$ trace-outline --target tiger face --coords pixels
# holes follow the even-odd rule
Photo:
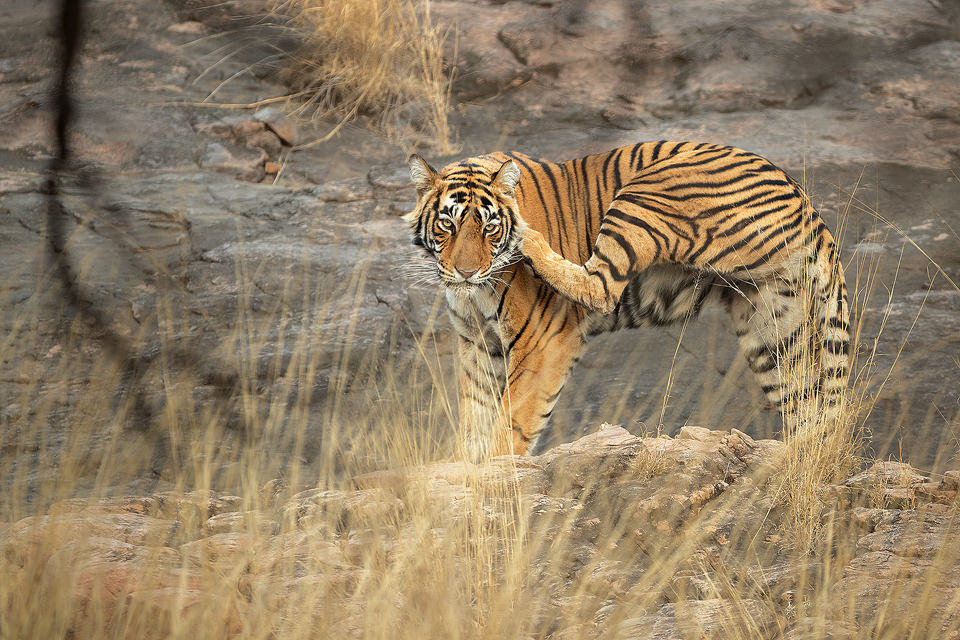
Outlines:
[[[468,292],[496,282],[496,274],[516,259],[516,249],[523,226],[517,212],[516,187],[520,177],[519,167],[512,161],[492,163],[486,158],[469,159],[448,166],[438,172],[417,154],[408,159],[412,178],[418,192],[418,202],[415,210],[405,216],[414,233],[414,243],[424,248],[429,258],[435,259],[435,268],[440,281],[450,290]]]

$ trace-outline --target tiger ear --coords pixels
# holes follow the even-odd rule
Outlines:
[[[519,183],[521,176],[520,171],[516,163],[512,160],[507,160],[500,168],[491,180],[491,186],[497,187],[510,196],[514,195],[515,187]]]
[[[422,157],[417,154],[412,154],[408,159],[408,163],[411,173],[411,179],[417,190],[418,195],[422,195],[432,187],[434,186],[437,180],[437,173]]]

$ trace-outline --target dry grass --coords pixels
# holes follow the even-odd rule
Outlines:
[[[290,25],[300,36],[303,45],[290,57],[282,74],[300,102],[295,112],[314,118],[325,118],[333,114],[342,124],[368,115],[377,128],[409,148],[419,141],[434,145],[441,154],[455,151],[447,115],[450,108],[451,79],[446,75],[442,51],[449,32],[432,23],[429,0],[290,0],[278,9],[291,17]]]
[[[455,412],[430,331],[442,308],[434,306],[415,364],[391,360],[379,364],[380,345],[365,351],[354,345],[357,315],[351,312],[366,282],[362,266],[346,281],[311,281],[309,264],[293,271],[267,320],[251,318],[252,272],[262,266],[240,259],[236,266],[237,307],[232,329],[222,334],[215,357],[241,377],[240,392],[224,403],[205,395],[201,378],[159,360],[149,377],[163,408],[150,429],[131,429],[129,398],[117,397],[118,368],[106,358],[95,359],[92,375],[81,358],[62,358],[44,379],[20,386],[15,402],[32,410],[4,423],[0,538],[20,518],[55,513],[55,503],[77,496],[106,497],[151,478],[154,451],[168,450],[157,489],[175,492],[223,490],[239,495],[245,516],[230,554],[197,544],[207,513],[180,512],[178,530],[144,534],[156,545],[123,547],[132,559],[143,555],[130,574],[97,574],[89,559],[109,555],[95,529],[78,533],[70,521],[43,529],[30,544],[0,554],[0,637],[181,638],[346,638],[559,638],[628,637],[633,621],[673,599],[680,616],[698,601],[719,598],[724,621],[706,637],[752,639],[776,634],[799,619],[809,617],[810,638],[828,638],[825,611],[837,609],[830,586],[840,579],[858,534],[843,523],[821,492],[825,485],[844,477],[856,464],[858,413],[869,399],[864,390],[869,367],[855,366],[847,412],[833,425],[787,431],[783,467],[752,481],[782,487],[780,504],[769,504],[770,521],[783,516],[784,560],[802,576],[790,600],[765,590],[748,570],[762,553],[758,532],[765,524],[738,518],[757,506],[765,491],[732,495],[675,532],[660,532],[646,548],[632,544],[628,521],[601,500],[590,504],[598,524],[591,530],[562,500],[531,502],[510,467],[493,482],[476,467],[462,467],[463,485],[432,482],[417,472],[417,465],[449,456],[454,449]],[[898,615],[900,592],[891,591],[885,608],[866,617],[850,602],[838,608],[857,638],[949,637],[960,629],[936,627],[940,602],[920,595],[910,619]],[[318,508],[301,513],[272,511],[296,490],[314,486],[346,499],[355,491],[353,477],[381,468],[397,472],[372,509]],[[2,360],[23,359],[35,350],[32,333],[50,301],[36,297],[0,344]],[[188,318],[173,299],[162,301],[150,326],[160,334],[160,350],[171,349]],[[638,457],[637,479],[648,481],[670,471],[654,449]],[[920,589],[953,568],[957,560],[947,548],[932,560]],[[61,343],[64,355],[89,349],[82,326]],[[320,370],[334,371],[322,404],[311,398]],[[332,342],[345,345],[332,363],[318,359],[316,345]],[[307,301],[299,332],[288,332],[293,302]],[[870,264],[850,285],[857,300],[870,285]],[[721,549],[709,543],[720,522],[731,522]],[[277,518],[277,531],[264,530],[254,513]],[[383,342],[392,343],[403,327],[383,327]],[[165,574],[179,577],[175,586],[155,589]],[[695,595],[676,577],[700,579]],[[531,512],[553,509],[532,529]],[[584,492],[604,488],[599,477]],[[360,388],[365,401],[350,403]],[[773,616],[773,629],[759,622]]]

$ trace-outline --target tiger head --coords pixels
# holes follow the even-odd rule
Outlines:
[[[451,291],[466,292],[496,282],[496,274],[516,259],[515,251],[524,225],[518,214],[516,188],[521,176],[519,169],[513,159],[505,162],[493,161],[487,157],[473,158],[454,163],[436,172],[419,154],[409,158],[412,180],[418,191],[417,207],[405,217],[414,232],[413,243],[424,248],[429,258],[435,259],[435,268],[441,282]]]

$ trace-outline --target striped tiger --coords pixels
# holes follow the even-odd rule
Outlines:
[[[763,157],[737,148],[704,143],[659,141],[642,143],[559,163],[536,159],[520,153],[494,153],[457,161],[437,171],[416,154],[408,162],[418,194],[417,208],[405,216],[413,232],[413,241],[426,251],[420,266],[444,286],[451,320],[459,337],[458,405],[466,456],[477,460],[489,455],[524,454],[541,434],[562,389],[589,336],[618,329],[670,324],[696,316],[708,299],[718,300],[729,311],[745,357],[770,402],[790,417],[814,400],[817,413],[836,413],[848,379],[849,325],[846,287],[833,236],[798,184]],[[782,370],[785,363],[797,363],[811,357],[807,381],[796,382]]]

